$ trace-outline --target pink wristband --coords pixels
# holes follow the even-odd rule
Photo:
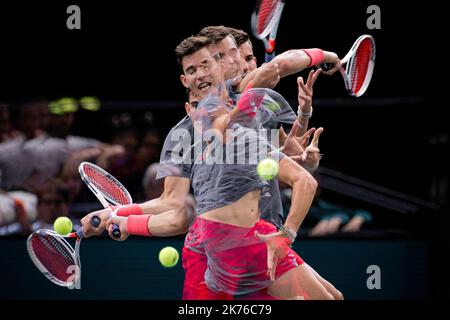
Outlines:
[[[117,216],[122,216],[127,217],[131,215],[143,215],[143,212],[139,204],[130,204],[132,205],[127,205],[115,207],[118,208],[116,212]]]
[[[311,60],[309,66],[309,67],[315,65],[322,63],[325,57],[323,50],[319,49],[303,49],[304,52],[309,56]]]
[[[131,235],[135,235],[148,236],[148,237],[152,236],[148,228],[148,220],[150,219],[151,215],[130,215],[127,220],[127,232]]]

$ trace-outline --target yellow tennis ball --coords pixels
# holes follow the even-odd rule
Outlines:
[[[278,173],[279,169],[279,165],[277,161],[275,159],[271,158],[266,158],[258,162],[257,169],[257,173],[259,177],[263,180],[270,180],[276,177]]]
[[[65,235],[69,234],[72,230],[73,226],[71,221],[69,218],[65,217],[58,217],[55,221],[53,226],[54,226],[55,233],[56,232],[61,235]]]
[[[159,252],[159,260],[162,265],[167,268],[172,267],[176,265],[179,259],[179,254],[177,250],[174,248],[169,246],[164,248]]]

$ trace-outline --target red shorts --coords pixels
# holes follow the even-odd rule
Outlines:
[[[183,246],[182,253],[183,268],[185,272],[185,276],[182,300],[229,300],[233,299],[233,296],[228,294],[211,290],[207,286],[204,278],[207,265],[207,258],[205,254],[195,252]]]
[[[265,243],[253,240],[255,230],[262,234],[268,234],[276,231],[276,227],[262,219],[251,228],[244,228],[198,218],[190,228],[183,251],[183,267],[185,271],[185,279],[183,293],[183,299],[217,299],[228,300],[233,298],[232,292],[239,292],[239,288],[231,286],[226,293],[209,289],[205,282],[205,272],[207,268],[207,258],[204,250],[209,250],[220,245],[224,239],[228,239],[228,243],[232,241],[233,235],[240,234],[240,239],[249,245],[242,246],[216,252],[212,255],[214,259],[220,259],[221,267],[225,267],[227,272],[233,275],[235,270],[240,268],[246,272],[255,274],[256,281],[267,281],[267,248]],[[276,279],[304,262],[290,247],[286,257],[279,261],[276,268]],[[237,296],[241,299],[269,299],[272,297],[265,293],[265,287],[249,294]],[[240,274],[238,270],[235,277],[229,277],[238,285]],[[220,230],[220,236],[218,236],[217,230]]]

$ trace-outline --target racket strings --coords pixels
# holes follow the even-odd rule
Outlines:
[[[360,91],[365,81],[366,77],[368,73],[369,65],[371,58],[373,50],[372,42],[369,40],[364,40],[358,48],[352,61],[350,77],[352,92],[357,93]]]
[[[258,17],[257,30],[258,34],[262,34],[269,23],[275,11],[278,0],[262,0],[260,6],[258,13]]]
[[[90,181],[104,194],[115,202],[121,204],[130,204],[129,198],[125,192],[112,180],[104,174],[92,168],[85,166],[84,169],[85,174],[89,177]]]
[[[55,278],[61,281],[66,282],[72,274],[68,272],[68,268],[76,264],[71,253],[62,243],[50,235],[40,235],[34,234],[32,240],[32,248],[35,256],[39,262],[46,270],[50,274]]]

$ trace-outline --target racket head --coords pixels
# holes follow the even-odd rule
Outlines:
[[[276,31],[281,15],[284,5],[284,1],[280,0],[258,0],[255,7],[251,17],[251,26],[252,32],[255,37],[259,39],[264,39],[271,34],[271,38],[275,38]]]
[[[79,258],[70,244],[66,240],[66,239],[55,232],[47,229],[41,229],[32,233],[27,240],[27,250],[31,259],[37,268],[51,281],[59,286],[68,287],[73,287],[80,280],[80,271]],[[76,237],[76,233],[71,233],[66,237]],[[79,248],[80,239],[77,237],[77,245]]]
[[[79,167],[79,172],[82,179],[86,184],[95,194],[99,193],[110,203],[114,205],[126,205],[132,203],[132,198],[130,194],[126,188],[114,177],[106,171],[98,166],[89,162],[82,162]]]
[[[342,63],[347,65],[341,69],[342,76],[343,75],[346,88],[350,95],[357,97],[363,96],[369,85],[372,77],[375,62],[376,52],[376,47],[374,38],[369,35],[362,35],[357,39],[349,52],[342,60]]]

